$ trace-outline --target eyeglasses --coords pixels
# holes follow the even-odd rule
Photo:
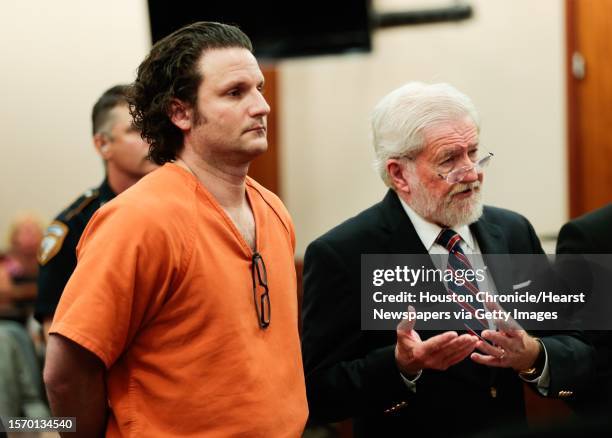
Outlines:
[[[492,158],[494,154],[489,152],[486,156],[480,159],[475,162],[470,166],[465,166],[452,170],[445,175],[441,173],[438,173],[438,176],[443,179],[450,184],[454,184],[462,181],[468,173],[474,170],[479,174],[485,167],[489,165]]]
[[[265,329],[269,326],[271,315],[271,306],[270,302],[266,268],[261,254],[255,252],[252,257],[252,282],[255,307],[260,328]]]

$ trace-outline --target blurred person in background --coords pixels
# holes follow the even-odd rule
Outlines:
[[[42,236],[42,224],[35,215],[29,213],[18,215],[10,226],[8,250],[0,256],[0,416],[25,416],[32,417],[48,415],[48,409],[44,401],[40,365],[32,339],[29,335],[26,326],[31,316],[36,292],[36,281],[38,270],[36,255]]]
[[[0,254],[0,318],[13,320],[25,325],[28,317],[32,311],[37,292],[36,282],[38,274],[38,265],[36,256],[42,237],[42,229],[40,220],[34,215],[29,213],[20,215],[14,219],[9,231],[9,248],[4,254]]]
[[[140,133],[133,125],[127,102],[127,85],[116,85],[104,92],[95,104],[92,111],[93,143],[105,166],[105,179],[99,187],[85,192],[58,215],[48,227],[39,251],[40,274],[38,282],[39,291],[35,308],[35,317],[43,325],[45,338],[63,290],[77,264],[76,247],[89,220],[100,207],[131,186],[158,166],[148,159],[148,144],[141,138]]]
[[[41,417],[49,415],[49,411],[42,393],[42,377],[40,371],[40,367],[37,362],[32,360],[34,351],[30,341],[26,333],[11,321],[0,321],[0,416],[12,416]]]
[[[559,273],[577,290],[584,289],[602,309],[602,314],[591,314],[584,317],[609,318],[610,313],[609,298],[600,302],[602,296],[609,296],[612,282],[612,266],[610,262],[612,258],[612,202],[602,207],[572,220],[562,226],[559,232],[556,249],[558,269]],[[577,412],[584,415],[599,414],[609,418],[609,413],[612,407],[612,332],[608,330],[589,330],[586,335],[595,346],[597,353],[596,358],[597,374],[592,384],[583,391],[577,393],[575,398],[569,401],[570,406]],[[580,263],[581,258],[586,255],[587,264]]]

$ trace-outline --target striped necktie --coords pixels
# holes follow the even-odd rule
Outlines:
[[[487,321],[476,318],[475,314],[476,310],[484,308],[481,302],[476,299],[476,295],[479,291],[477,281],[469,281],[457,275],[456,280],[447,282],[448,293],[467,296],[473,295],[473,302],[456,302],[459,306],[473,314],[473,319],[463,320],[471,329],[478,330],[489,327]],[[450,228],[444,228],[436,238],[436,242],[448,250],[449,254],[447,265],[447,269],[453,272],[469,270],[473,272],[473,268],[460,245],[461,239],[460,235]],[[462,278],[462,282],[458,279]]]

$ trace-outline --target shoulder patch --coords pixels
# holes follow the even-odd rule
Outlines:
[[[93,190],[89,190],[83,194],[83,196],[77,201],[76,205],[65,214],[64,220],[68,221],[78,214],[94,200],[99,197],[99,190],[95,189]]]
[[[42,240],[37,254],[37,258],[40,265],[43,266],[53,258],[59,251],[69,230],[67,226],[63,223],[55,220],[48,227]]]

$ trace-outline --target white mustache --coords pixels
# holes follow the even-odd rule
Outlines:
[[[453,195],[464,191],[470,189],[474,190],[480,187],[480,181],[475,181],[471,183],[457,183],[451,190],[448,195],[451,196]]]

